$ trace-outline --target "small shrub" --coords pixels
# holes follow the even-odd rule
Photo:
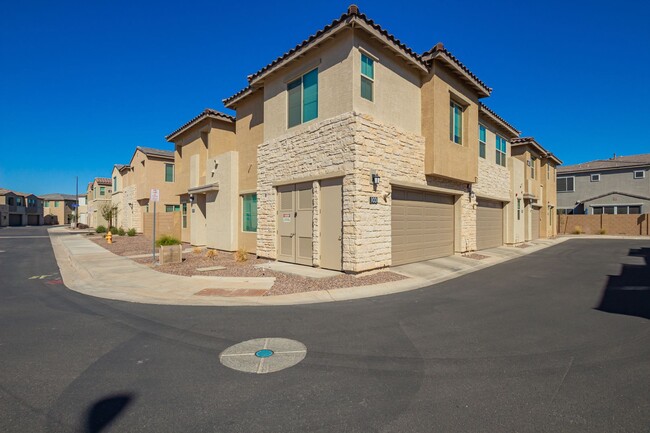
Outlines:
[[[234,258],[236,262],[246,262],[248,259],[248,254],[246,250],[242,249],[238,249],[234,254]]]
[[[575,234],[579,234],[578,235],[583,233],[582,227],[580,226],[575,226],[573,232],[571,233]]]
[[[100,225],[96,227],[96,233],[106,233],[107,230],[105,226],[101,225]]]
[[[606,233],[606,229],[601,229],[597,232],[601,235],[605,235]]]
[[[194,247],[192,251],[195,254],[201,254],[203,252],[203,248],[199,247]]]
[[[132,228],[127,231],[127,235],[130,237],[132,237],[136,235],[136,230],[133,228]]]
[[[109,229],[112,235],[116,235],[118,233],[118,229],[116,227],[112,227]]]
[[[117,231],[117,234],[120,236],[125,236],[126,233],[124,229],[120,227]]]
[[[77,229],[88,229],[88,225],[82,223],[78,223],[77,225]]]
[[[205,255],[206,258],[214,258],[218,256],[218,251],[214,249],[208,249]]]
[[[177,239],[172,236],[167,235],[163,235],[156,241],[156,245],[159,246],[166,246],[177,245],[181,244],[180,240]]]

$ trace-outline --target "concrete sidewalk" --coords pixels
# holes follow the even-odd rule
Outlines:
[[[192,277],[177,276],[159,272],[125,257],[116,255],[80,235],[72,235],[64,228],[53,228],[48,231],[63,281],[68,288],[84,294],[107,299],[150,304],[224,306],[252,306],[291,305],[350,300],[397,293],[422,288],[497,264],[513,258],[520,257],[567,240],[567,238],[529,242],[528,248],[501,247],[475,253],[486,257],[479,260],[458,255],[395,267],[391,271],[410,277],[400,281],[381,284],[274,296],[236,296],[240,293],[262,293],[273,285],[274,278]],[[197,295],[200,291],[218,293],[226,292],[235,296],[205,296]]]

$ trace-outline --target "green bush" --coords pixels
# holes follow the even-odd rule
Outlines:
[[[128,236],[132,237],[136,235],[136,230],[133,228],[132,228],[128,230],[127,233]]]
[[[110,230],[111,234],[116,235],[118,233],[118,229],[115,227],[111,227]]]
[[[159,246],[166,246],[177,245],[181,244],[180,240],[168,235],[163,235],[156,241],[156,245]]]
[[[105,226],[101,225],[99,225],[96,229],[96,233],[106,233],[107,230]]]
[[[120,227],[117,231],[117,234],[120,236],[124,236],[126,233],[124,229]]]

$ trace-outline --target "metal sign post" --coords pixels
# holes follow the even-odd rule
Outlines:
[[[156,204],[159,200],[159,189],[151,189],[150,202],[153,202],[153,221],[152,240],[153,238],[152,245],[152,257],[154,264],[155,262],[156,238]]]

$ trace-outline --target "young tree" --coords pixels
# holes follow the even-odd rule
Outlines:
[[[117,215],[117,207],[109,203],[102,204],[99,210],[103,218],[107,221],[109,231],[113,224],[113,220]]]

